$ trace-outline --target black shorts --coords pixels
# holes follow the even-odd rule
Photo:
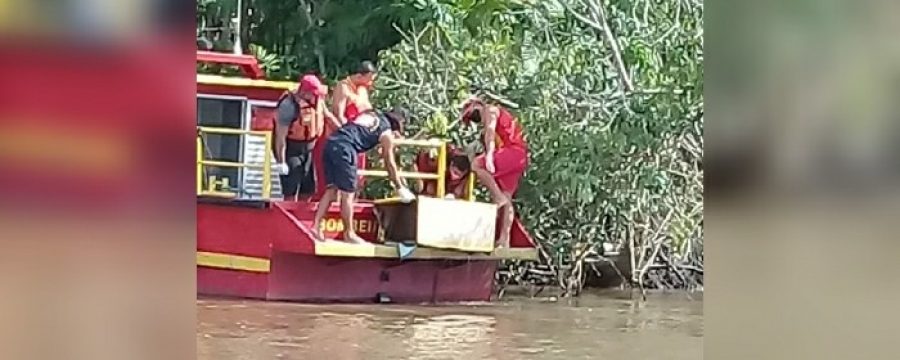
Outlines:
[[[289,174],[280,176],[282,188],[282,193],[286,196],[292,196],[296,195],[305,196],[311,195],[315,192],[316,188],[315,178],[313,168],[313,158],[312,153],[313,143],[310,141],[296,141],[288,139],[286,142],[285,157],[285,161],[289,169]]]

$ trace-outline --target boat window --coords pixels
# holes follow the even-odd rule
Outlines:
[[[197,122],[198,126],[221,128],[243,129],[243,115],[247,100],[237,98],[197,97]],[[242,162],[241,155],[241,137],[233,135],[205,134],[204,139],[204,150],[206,159],[233,162]],[[228,183],[232,186],[237,186],[240,182],[239,176],[240,172],[239,168],[207,167],[208,176],[215,176],[219,178],[228,178]]]

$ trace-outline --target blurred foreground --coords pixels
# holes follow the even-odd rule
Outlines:
[[[723,2],[708,14],[707,46],[714,55],[704,64],[707,80],[705,154],[707,263],[705,357],[712,359],[896,359],[896,335],[900,329],[894,305],[900,297],[897,222],[900,217],[900,114],[900,48],[896,39],[900,3],[891,1]]]

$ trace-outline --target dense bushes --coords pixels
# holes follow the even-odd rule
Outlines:
[[[702,6],[690,2],[674,1],[661,4],[642,1],[606,3],[582,1],[505,2],[474,22],[469,9],[445,5],[440,13],[451,15],[437,18],[424,27],[405,33],[402,41],[380,55],[385,74],[378,97],[381,102],[410,104],[419,114],[428,114],[428,124],[439,123],[457,117],[458,105],[474,82],[522,104],[516,112],[526,128],[532,149],[532,164],[517,199],[519,214],[540,241],[555,279],[566,289],[577,290],[586,275],[585,270],[609,248],[635,254],[635,278],[652,286],[677,287],[702,287],[702,172]],[[450,134],[458,134],[456,122],[449,121]]]

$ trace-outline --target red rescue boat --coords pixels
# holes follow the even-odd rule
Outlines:
[[[276,101],[284,90],[296,88],[296,83],[263,80],[264,74],[252,56],[198,52],[197,62],[224,64],[241,68],[242,78],[197,74],[197,288],[200,295],[312,302],[398,302],[402,303],[488,301],[493,293],[494,279],[500,261],[504,259],[535,259],[537,255],[534,243],[519,221],[515,221],[509,249],[495,249],[497,214],[495,205],[473,201],[470,188],[468,199],[453,200],[420,196],[413,203],[403,204],[393,199],[361,200],[356,204],[354,228],[371,245],[355,245],[339,241],[315,242],[310,231],[316,202],[281,201],[279,181],[272,171],[271,136]],[[335,205],[321,226],[328,237],[337,238],[344,227]],[[446,156],[446,144],[438,140],[405,140],[402,146],[435,147],[441,156]],[[443,179],[445,168],[434,174],[403,172],[406,178]],[[385,177],[386,171],[374,169],[360,172],[367,177]]]

